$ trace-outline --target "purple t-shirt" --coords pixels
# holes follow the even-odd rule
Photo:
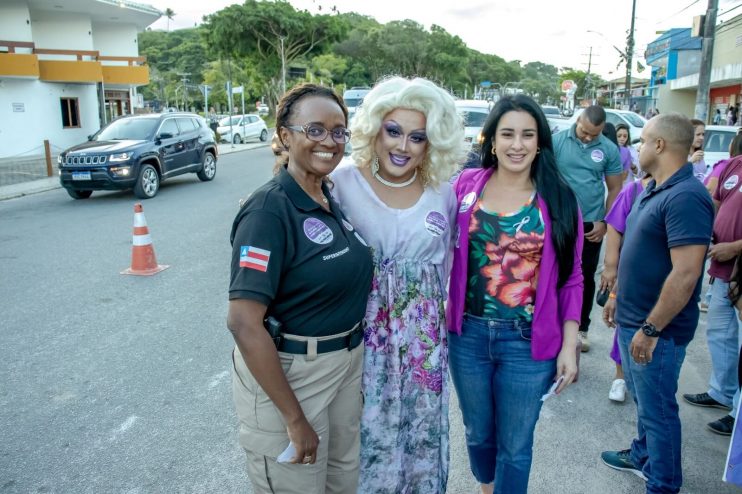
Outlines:
[[[713,226],[713,243],[721,243],[734,242],[742,239],[742,197],[742,155],[730,160],[724,171],[720,176],[718,184],[712,198],[720,203]],[[735,259],[724,262],[720,262],[712,259],[709,271],[710,275],[721,279],[726,282],[730,280],[734,265]]]
[[[641,180],[637,180],[624,186],[616,198],[608,214],[605,218],[606,223],[610,225],[623,236],[626,226],[626,220],[636,199],[640,196],[644,189]]]
[[[713,177],[718,179],[722,172],[725,170],[731,159],[721,160],[714,164],[712,170],[706,177],[704,180],[704,185],[708,185],[709,180]]]

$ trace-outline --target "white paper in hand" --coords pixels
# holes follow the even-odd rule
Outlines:
[[[556,382],[554,382],[546,394],[543,395],[541,399],[542,402],[546,401],[550,397],[555,395],[556,390],[560,384],[561,384],[564,379],[564,375],[560,376]]]
[[[277,458],[277,463],[286,463],[290,461],[296,456],[296,450],[293,443],[291,441],[288,446]]]
[[[290,442],[287,448],[278,456],[276,461],[279,463],[287,463],[291,461],[295,457],[297,453],[294,443]],[[321,436],[317,439],[321,441]]]

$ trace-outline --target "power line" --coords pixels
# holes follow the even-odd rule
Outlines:
[[[698,3],[699,3],[700,0],[696,0],[684,8],[677,12],[673,14],[669,17],[663,20],[656,23],[657,25],[661,24],[666,21],[669,20],[683,12],[687,10],[694,5]]]
[[[719,13],[719,15],[723,15],[733,11],[741,7],[742,7],[742,4],[740,4],[736,6]]]

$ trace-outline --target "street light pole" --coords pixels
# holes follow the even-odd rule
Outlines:
[[[625,101],[626,109],[630,111],[631,99],[631,82],[632,60],[634,48],[634,34],[635,22],[636,0],[633,0],[632,5],[631,24],[627,41],[627,47],[625,56],[626,66],[625,95]]]

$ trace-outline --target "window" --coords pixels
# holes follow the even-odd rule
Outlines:
[[[159,131],[159,134],[169,134],[174,137],[179,135],[179,130],[175,121],[172,117],[164,121]]]
[[[79,128],[80,125],[78,98],[61,98],[61,112],[63,128]]]
[[[178,126],[182,133],[188,133],[193,132],[196,128],[195,124],[191,118],[177,118]]]

